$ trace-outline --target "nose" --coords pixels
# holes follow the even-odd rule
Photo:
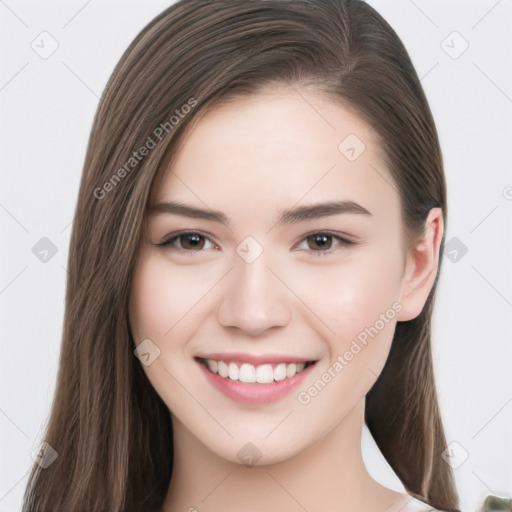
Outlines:
[[[240,258],[235,263],[235,268],[229,274],[217,314],[218,321],[223,327],[238,329],[247,335],[255,337],[274,327],[282,327],[288,324],[291,318],[291,313],[286,298],[286,289],[267,266],[264,257],[260,256],[256,261],[249,263]]]

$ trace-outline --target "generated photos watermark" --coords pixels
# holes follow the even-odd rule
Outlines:
[[[394,320],[396,316],[403,308],[402,304],[397,300],[385,312],[380,314],[378,319],[370,326],[363,329],[352,341],[350,346],[344,353],[339,355],[332,365],[306,390],[300,391],[297,396],[299,403],[305,405],[309,404],[313,398],[317,396],[353,359],[358,354],[367,346],[369,341],[379,334],[390,321]]]
[[[168,120],[157,126],[147,138],[145,143],[137,150],[133,152],[126,162],[100,187],[94,189],[93,194],[96,199],[101,200],[105,198],[108,193],[115,189],[118,184],[149,154],[151,150],[155,148],[159,142],[163,140],[164,136],[172,131],[186,115],[190,113],[197,104],[197,100],[192,97],[179,109],[176,109],[173,114]]]

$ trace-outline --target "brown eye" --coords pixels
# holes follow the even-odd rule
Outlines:
[[[332,243],[333,239],[332,235],[321,233],[317,233],[307,237],[308,248],[312,250],[328,250],[332,247]]]
[[[197,232],[182,232],[170,236],[160,243],[156,244],[157,246],[176,251],[185,254],[189,254],[193,252],[202,252],[205,250],[215,248],[215,245],[209,237]]]
[[[299,249],[310,253],[314,256],[327,256],[336,253],[340,250],[346,249],[350,246],[354,246],[358,244],[358,242],[330,232],[317,232],[305,236],[297,247]]]
[[[181,242],[181,248],[188,250],[199,250],[203,248],[205,244],[205,238],[201,235],[193,233],[188,234],[184,234],[177,237]]]

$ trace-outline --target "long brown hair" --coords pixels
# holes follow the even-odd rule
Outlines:
[[[310,87],[352,108],[379,135],[386,163],[401,196],[404,230],[413,239],[422,231],[429,209],[441,206],[446,224],[446,193],[442,159],[436,129],[424,92],[406,50],[394,31],[373,8],[360,0],[246,0],[181,0],[169,7],[144,28],[121,57],[103,93],[92,128],[81,181],[70,246],[64,326],[55,397],[44,439],[59,455],[46,469],[35,463],[25,493],[23,511],[127,511],[160,510],[169,485],[173,463],[172,431],[169,411],[150,384],[133,352],[135,345],[129,328],[128,309],[132,279],[144,226],[146,209],[153,182],[180,142],[209,107],[239,95],[255,94],[272,84]],[[410,494],[441,510],[457,511],[458,501],[451,469],[440,457],[446,445],[435,388],[431,350],[431,316],[439,268],[436,281],[422,312],[415,320],[398,323],[386,366],[366,398],[366,422],[381,451]]]

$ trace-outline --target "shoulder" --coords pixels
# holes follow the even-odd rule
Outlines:
[[[404,507],[400,509],[400,512],[443,512],[433,508],[427,504],[410,496],[406,497],[407,502]]]
[[[389,504],[385,510],[385,512],[443,512],[418,499],[411,496],[411,495],[400,492],[392,491],[388,489],[390,493],[386,499]]]

